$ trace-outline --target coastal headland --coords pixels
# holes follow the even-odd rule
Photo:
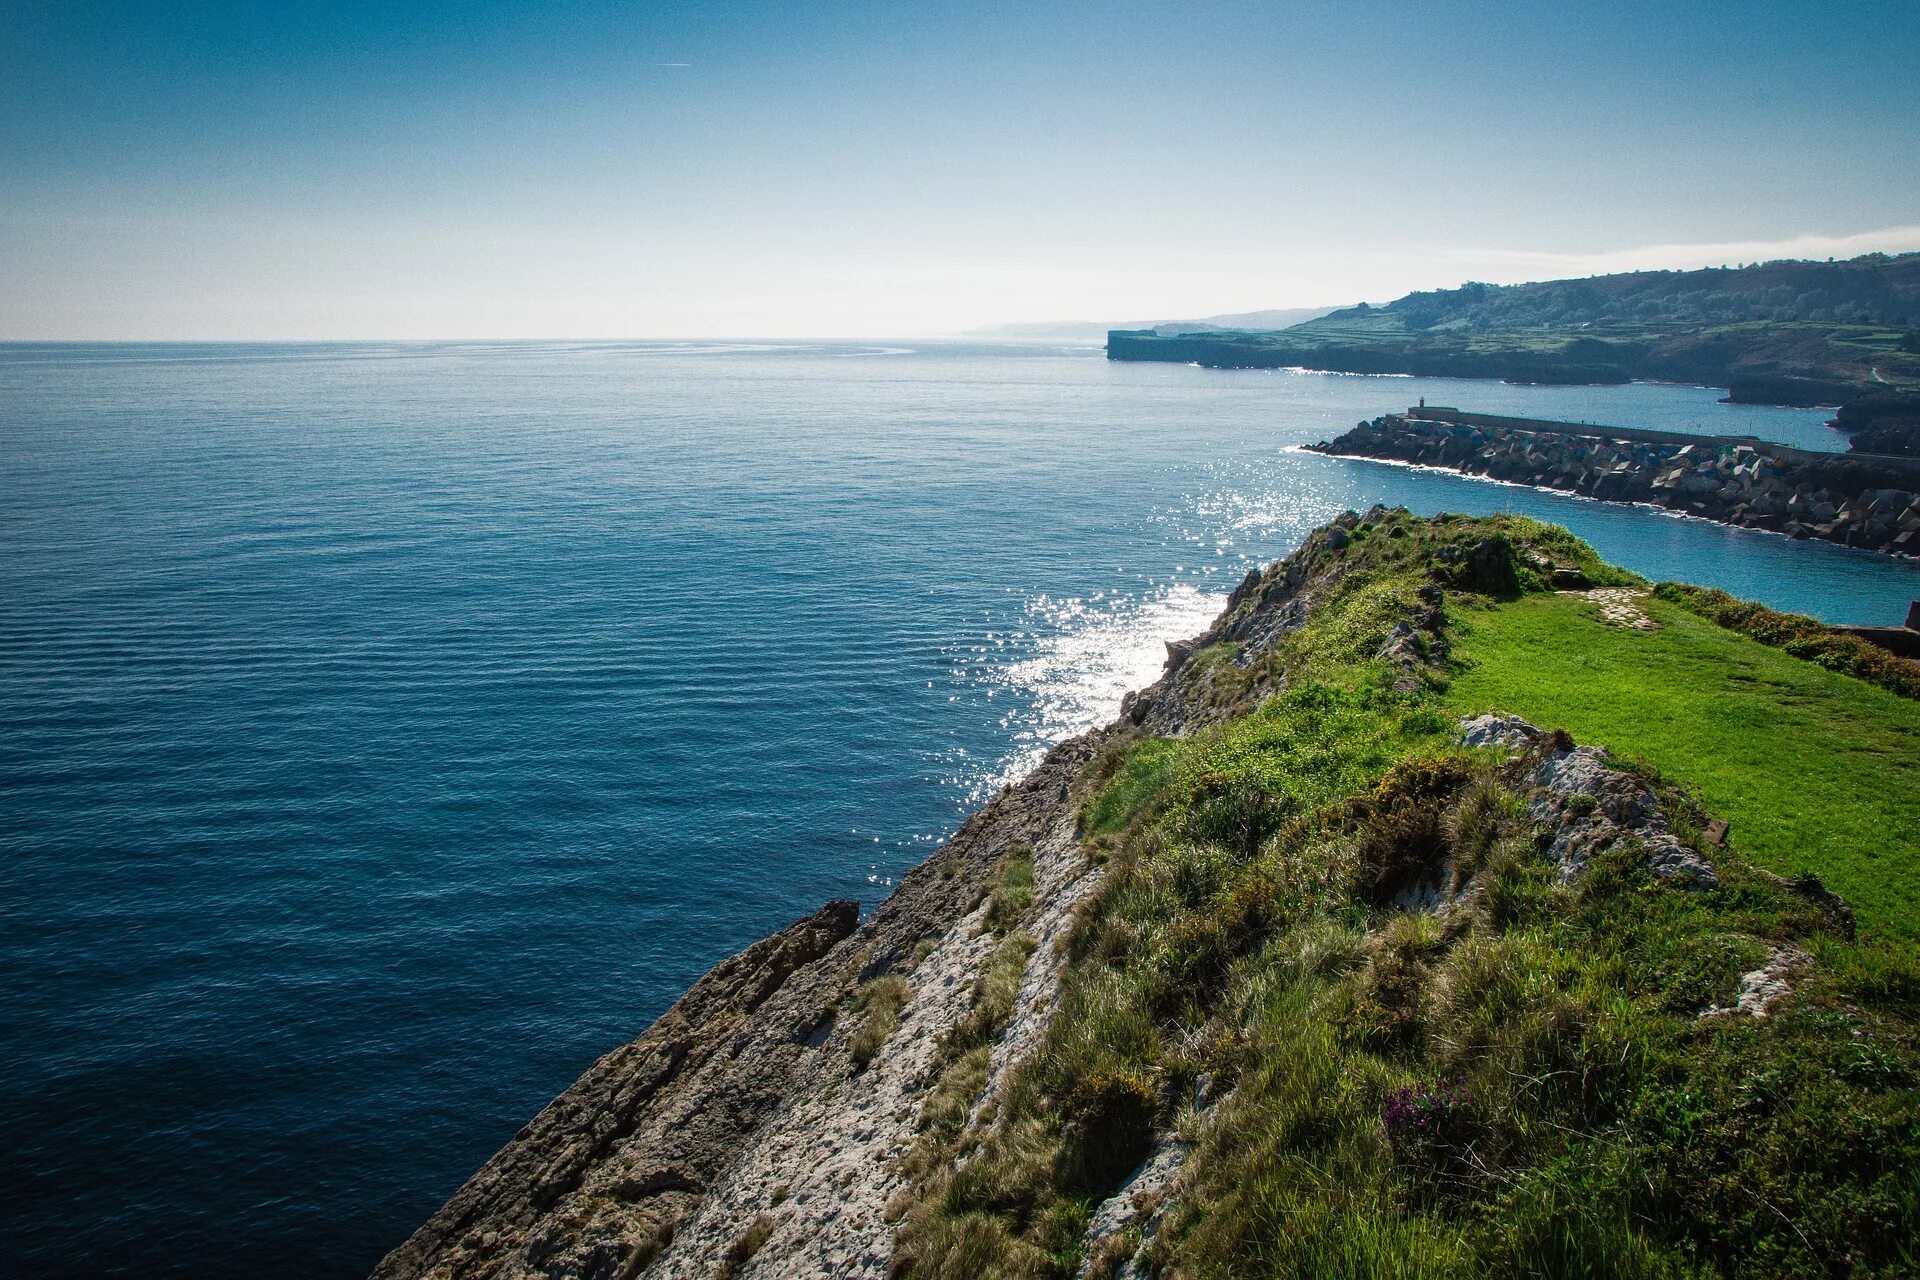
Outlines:
[[[1809,451],[1747,437],[1725,437],[1486,415],[1445,407],[1421,405],[1363,422],[1332,440],[1307,447],[1317,452],[1427,466],[1613,501],[1649,504],[1714,521],[1908,556],[1920,554],[1920,459],[1852,453],[1838,454]]]
[[[1873,254],[1842,262],[1780,261],[1692,271],[1653,271],[1503,286],[1474,283],[1447,290],[1412,293],[1379,307],[1362,304],[1280,330],[1177,332],[1115,330],[1108,333],[1107,358],[1117,361],[1170,361],[1219,368],[1296,368],[1334,372],[1484,379],[1556,385],[1598,385],[1653,380],[1726,388],[1730,403],[1840,407],[1831,425],[1853,437],[1855,449],[1880,453],[1920,454],[1920,254]]]
[[[1017,1276],[1069,1280],[1202,1275],[1893,1275],[1920,1250],[1920,970],[1910,944],[1920,933],[1920,666],[1812,622],[1613,568],[1564,530],[1515,516],[1420,518],[1380,507],[1341,515],[1284,560],[1248,574],[1206,633],[1169,647],[1164,674],[1105,727],[1067,741],[978,812],[866,916],[839,901],[718,965],[636,1041],[612,1051],[535,1118],[374,1272],[378,1280],[554,1280]]]

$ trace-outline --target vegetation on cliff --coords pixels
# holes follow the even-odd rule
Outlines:
[[[1642,323],[1709,325],[1804,322],[1849,324],[1907,329],[1920,328],[1920,254],[1872,254],[1840,262],[1782,260],[1739,267],[1647,271],[1505,286],[1471,283],[1454,289],[1412,293],[1383,308],[1340,311],[1328,319],[1369,314],[1392,314],[1413,331],[1453,328],[1496,331],[1529,328],[1557,329]]]
[[[599,1280],[609,1277],[1000,1277],[1908,1275],[1920,1264],[1920,994],[1914,836],[1920,705],[1791,619],[1687,589],[1650,590],[1562,530],[1514,517],[1421,519],[1378,508],[1340,516],[1283,562],[1247,576],[1206,634],[1171,647],[1167,673],[1106,728],[1066,741],[966,822],[865,919],[840,902],[718,965],[639,1038],[601,1059],[491,1160],[376,1273],[397,1280]]]
[[[1638,589],[1567,533],[1517,518],[1423,521],[1384,512],[1341,529],[1327,589],[1301,623],[1255,653],[1219,644],[1191,656],[1192,678],[1237,714],[1183,738],[1113,735],[1082,810],[1083,851],[1106,868],[1062,942],[1068,962],[1046,1037],[971,1127],[942,1121],[924,1131],[894,1261],[909,1274],[938,1277],[1107,1275],[1141,1265],[1171,1276],[1908,1275],[1920,1261],[1920,962],[1884,938],[1913,936],[1912,897],[1869,889],[1911,882],[1910,854],[1851,860],[1863,836],[1911,814],[1871,811],[1875,790],[1911,788],[1914,704],[1635,593],[1649,628],[1600,622],[1593,601],[1549,593],[1555,569],[1574,569],[1599,588]],[[1499,745],[1465,746],[1458,716],[1486,703],[1607,742],[1613,757],[1519,726]],[[1179,1177],[1135,1184],[1135,1214],[1113,1232],[1088,1229],[1142,1162]],[[1775,772],[1742,789],[1724,752],[1751,741],[1778,749]],[[1811,875],[1777,876],[1762,864],[1854,882],[1863,926]],[[1812,805],[1778,780],[1798,769],[1826,791]],[[1712,809],[1735,818],[1723,848],[1709,840]],[[1235,594],[1246,611],[1280,567]],[[1685,700],[1718,693],[1747,700],[1733,708]],[[1015,900],[996,927],[1019,937]],[[1577,768],[1592,785],[1552,790]],[[1714,719],[1689,734],[1670,719]]]

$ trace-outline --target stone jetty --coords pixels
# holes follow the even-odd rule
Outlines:
[[[1364,422],[1333,440],[1308,447],[1319,452],[1429,466],[1614,501],[1650,504],[1725,523],[1896,554],[1920,556],[1920,459],[1806,451],[1746,437],[1723,437],[1501,417],[1424,405]]]

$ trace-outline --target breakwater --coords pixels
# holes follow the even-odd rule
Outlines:
[[[1920,555],[1920,459],[1815,453],[1746,437],[1719,437],[1486,415],[1424,405],[1364,422],[1333,440],[1307,447],[1331,455],[1367,457],[1443,468],[1500,480],[1573,492],[1604,500],[1651,504],[1721,522],[1903,555]]]

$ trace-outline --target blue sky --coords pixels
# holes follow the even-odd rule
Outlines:
[[[1005,320],[1160,317],[1393,297],[1414,287],[1920,245],[1920,3],[1579,3],[743,4],[100,4],[6,0],[0,17],[0,337],[882,336],[948,332]]]

